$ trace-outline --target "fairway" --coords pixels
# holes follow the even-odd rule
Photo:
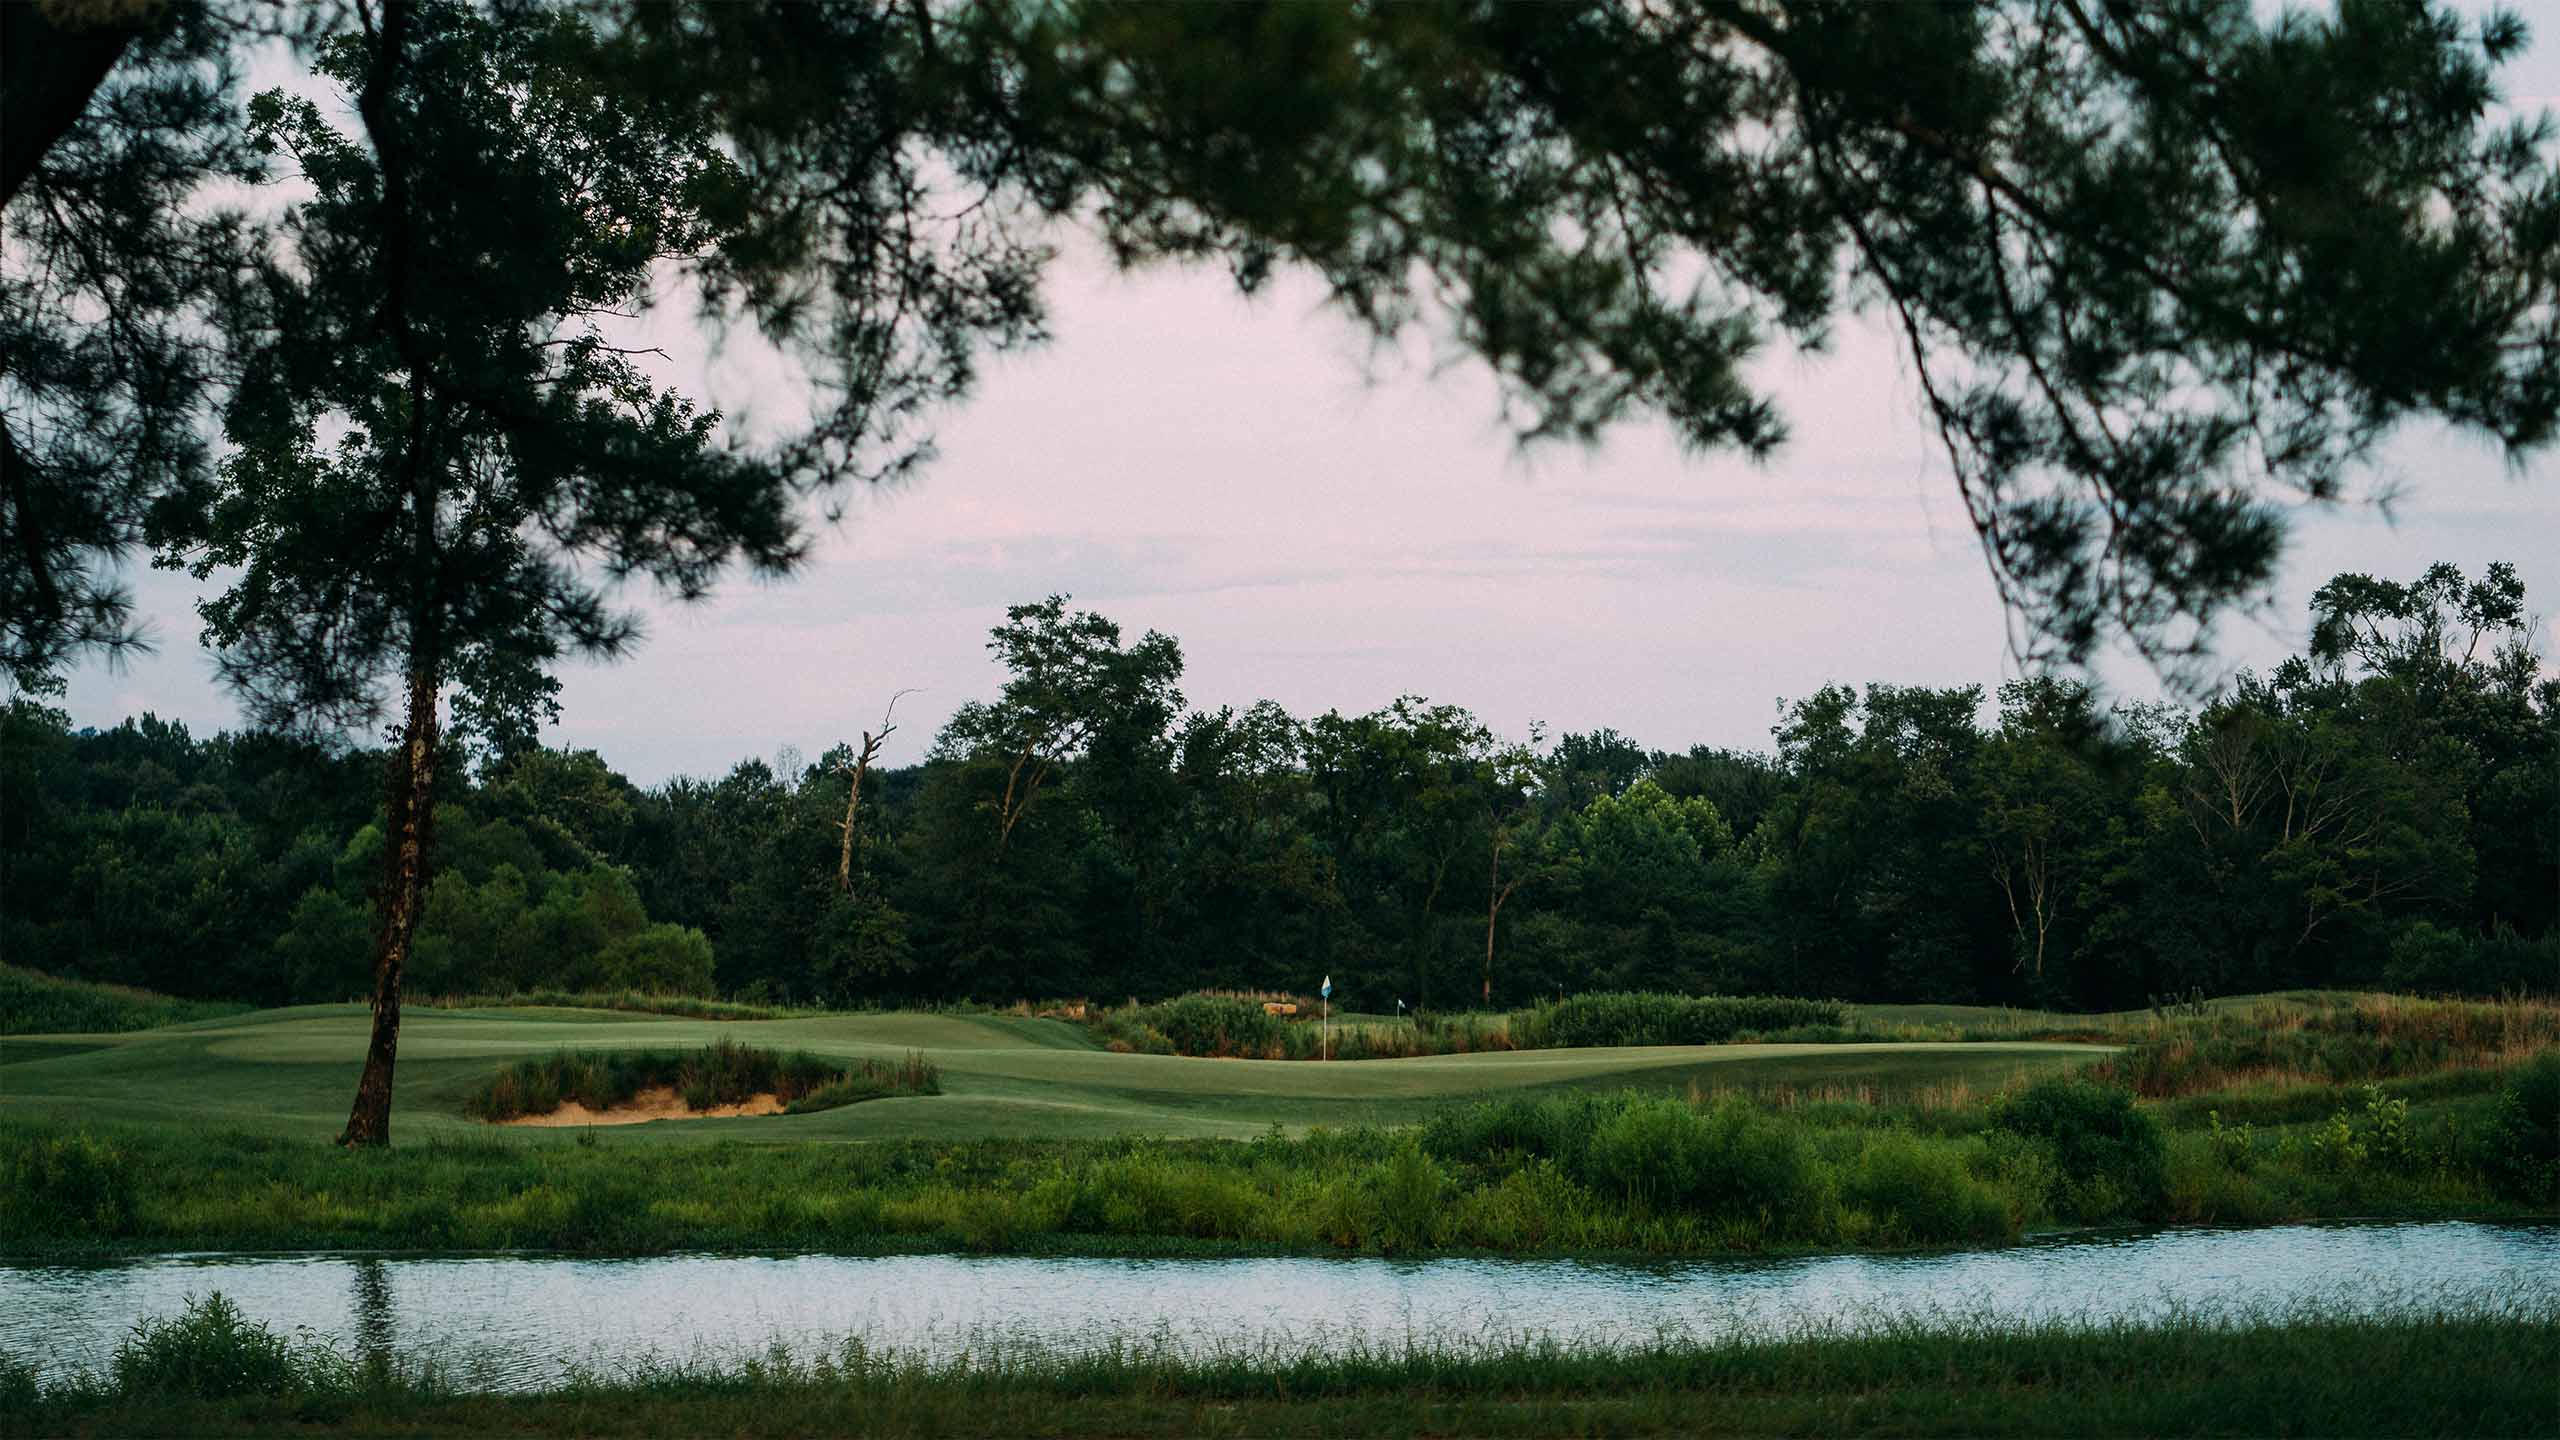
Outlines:
[[[463,1097],[503,1064],[561,1049],[684,1049],[727,1035],[748,1044],[833,1057],[894,1060],[915,1049],[941,1067],[944,1095],[882,1099],[808,1115],[673,1121],[592,1131],[603,1145],[687,1143],[726,1139],[766,1142],[1103,1136],[1238,1137],[1323,1126],[1413,1124],[1436,1105],[1546,1088],[1647,1089],[1859,1085],[1898,1090],[1961,1084],[1980,1090],[2086,1063],[2109,1052],[2106,1046],[2038,1042],[1725,1045],[1516,1051],[1358,1062],[1247,1061],[1108,1053],[1069,1022],[993,1015],[887,1013],[733,1022],[556,1008],[414,1009],[403,1018],[394,1116],[401,1138],[464,1134],[560,1145],[563,1136],[478,1124],[462,1114]],[[128,1034],[0,1038],[0,1116],[209,1126],[302,1139],[327,1139],[343,1125],[366,1042],[369,1013],[358,1005],[273,1010]]]

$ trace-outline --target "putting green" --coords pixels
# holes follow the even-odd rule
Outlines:
[[[942,1069],[944,1095],[874,1101],[812,1115],[672,1121],[595,1131],[602,1144],[662,1144],[724,1139],[779,1142],[911,1137],[1248,1136],[1273,1128],[1412,1123],[1438,1104],[1550,1087],[1666,1089],[1828,1085],[1996,1087],[2014,1077],[2076,1066],[2109,1052],[2105,1046],[2031,1042],[1729,1045],[1528,1051],[1336,1063],[1222,1060],[1109,1053],[1068,1022],[1010,1017],[895,1013],[735,1022],[547,1008],[410,1011],[403,1021],[393,1126],[401,1140],[464,1134],[532,1139],[537,1132],[480,1125],[461,1114],[462,1098],[501,1064],[562,1049],[687,1049],[726,1035],[748,1044],[848,1058],[894,1058],[918,1049]],[[204,1126],[325,1140],[342,1126],[368,1036],[366,1009],[344,1004],[268,1011],[127,1034],[0,1038],[0,1115]]]

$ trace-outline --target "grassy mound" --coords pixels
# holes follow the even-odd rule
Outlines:
[[[626,1105],[645,1090],[673,1089],[689,1110],[703,1111],[769,1094],[779,1098],[788,1113],[806,1113],[888,1096],[939,1094],[939,1069],[913,1051],[901,1063],[861,1060],[848,1065],[799,1051],[788,1055],[722,1038],[697,1050],[682,1052],[604,1052],[563,1050],[544,1058],[511,1064],[464,1100],[465,1113],[492,1122],[548,1113],[573,1102],[598,1111]]]
[[[255,1007],[243,1003],[183,999],[136,988],[61,978],[0,962],[0,1035],[116,1033],[245,1013]]]

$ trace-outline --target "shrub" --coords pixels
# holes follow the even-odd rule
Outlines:
[[[1284,1020],[1265,1011],[1259,1002],[1239,997],[1203,993],[1181,996],[1143,1012],[1144,1022],[1162,1034],[1179,1054],[1194,1056],[1259,1056],[1280,1046]]]
[[[714,986],[714,954],[710,942],[700,929],[661,922],[612,943],[603,956],[602,966],[608,985],[652,994],[709,996]]]
[[[1684,1205],[1707,1187],[1714,1160],[1706,1120],[1686,1105],[1669,1099],[1634,1102],[1600,1126],[1592,1136],[1583,1165],[1586,1182],[1640,1202],[1658,1205]]]
[[[112,1357],[111,1370],[116,1388],[124,1393],[216,1399],[245,1395],[281,1395],[295,1390],[304,1370],[287,1341],[265,1325],[245,1318],[218,1290],[200,1300],[190,1296],[180,1317],[138,1321]]]
[[[2560,989],[2560,927],[2549,930],[2538,938],[2528,939],[2501,921],[2490,934],[2475,943],[2471,970],[2462,988],[2472,993],[2505,995],[2538,993],[2547,996]]]
[[[1808,1233],[1819,1229],[1831,1202],[1823,1172],[1792,1124],[1739,1101],[1726,1101],[1702,1113],[1676,1100],[1631,1100],[1594,1130],[1583,1159],[1580,1178],[1595,1190],[1613,1191],[1653,1206],[1685,1209],[1765,1233]]]
[[[2442,992],[2466,990],[2475,944],[2467,935],[2421,919],[2405,926],[2392,940],[2382,978],[2391,990],[2406,992]]]
[[[2560,1052],[2547,1052],[2516,1068],[2502,1092],[2490,1122],[2484,1167],[2501,1190],[2527,1200],[2547,1201],[2560,1198]]]
[[[1994,1188],[2007,1208],[2012,1235],[2050,1218],[2052,1200],[2060,1176],[2052,1148],[2043,1142],[2010,1132],[1993,1130],[1980,1135],[1965,1155],[1967,1171]]]
[[[1447,1162],[1481,1162],[1509,1156],[1550,1159],[1570,1171],[1580,1172],[1592,1136],[1610,1102],[1591,1095],[1515,1095],[1492,1101],[1443,1108],[1431,1115],[1422,1128],[1421,1143],[1428,1153]]]
[[[1202,1238],[1244,1238],[1257,1205],[1257,1194],[1239,1175],[1213,1167],[1174,1159],[1150,1148],[1099,1164],[1079,1183],[1098,1203],[1100,1223],[1060,1221],[1121,1234],[1181,1235]],[[1069,1215],[1085,1212],[1093,1202],[1080,1199]]]
[[[135,1183],[124,1153],[83,1130],[62,1134],[22,1133],[11,1138],[5,1164],[5,1207],[0,1207],[0,1231],[58,1241],[61,1237],[105,1238],[127,1233],[135,1218]]]
[[[1373,1179],[1376,1228],[1374,1239],[1381,1249],[1392,1251],[1427,1249],[1437,1243],[1444,1226],[1449,1181],[1438,1165],[1415,1144],[1408,1141],[1382,1165]]]
[[[1462,1198],[1453,1228],[1461,1243],[1508,1250],[1533,1249],[1571,1244],[1589,1220],[1592,1195],[1547,1161],[1536,1161],[1507,1175],[1496,1185],[1473,1189]]]
[[[2138,1109],[2128,1092],[2077,1077],[2042,1081],[1995,1104],[1995,1124],[2002,1129],[2052,1144],[2060,1173],[2056,1210],[2071,1219],[2093,1222],[2120,1214],[2157,1215],[2166,1196],[2166,1145],[2155,1119]]]
[[[2013,1232],[2012,1208],[1999,1192],[1969,1172],[1959,1155],[1946,1145],[1930,1145],[1905,1132],[1885,1132],[1867,1141],[1845,1179],[1843,1199],[1868,1213],[1876,1223],[1874,1238],[1890,1243],[1939,1244],[1963,1242],[1991,1243],[2009,1238]]]

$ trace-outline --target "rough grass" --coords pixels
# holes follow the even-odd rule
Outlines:
[[[810,1113],[860,1101],[898,1095],[939,1095],[939,1071],[919,1053],[910,1052],[899,1062],[860,1060],[848,1065],[802,1052],[785,1054],[740,1043],[725,1036],[706,1046],[686,1052],[564,1051],[507,1066],[464,1100],[464,1113],[487,1122],[547,1114],[572,1101],[596,1112],[628,1104],[644,1090],[672,1088],[689,1110],[704,1111],[772,1094],[792,1113]]]
[[[130,987],[61,978],[0,962],[0,1036],[131,1032],[179,1023],[248,1013],[253,1007],[242,1003],[184,999]]]
[[[223,1381],[220,1367],[122,1366],[106,1376],[40,1381],[23,1362],[0,1362],[0,1404],[31,1434],[267,1434],[322,1427],[341,1434],[656,1435],[1231,1435],[1458,1434],[1499,1436],[1753,1434],[2543,1436],[2560,1434],[2548,1359],[2560,1345],[2560,1319],[2547,1293],[2523,1294],[2371,1319],[2319,1308],[2179,1315],[2148,1325],[2059,1321],[2016,1328],[1954,1314],[1858,1330],[1808,1325],[1776,1338],[1715,1342],[1670,1337],[1622,1351],[1439,1340],[1361,1352],[1263,1347],[1195,1357],[1147,1345],[1067,1353],[996,1344],[944,1362],[847,1344],[724,1362],[661,1362],[578,1376],[554,1392],[508,1396],[474,1392],[423,1364],[382,1354],[355,1361],[322,1347],[244,1333],[236,1315],[219,1326],[192,1312],[155,1330],[158,1348],[256,1355],[255,1386]]]
[[[2385,995],[2343,995],[2269,1002],[2156,1024],[2135,1036],[2125,1053],[2102,1068],[2148,1099],[2171,1099],[2239,1088],[2273,1092],[2444,1075],[2450,1072],[2493,1073],[2560,1045],[2560,1002],[2537,999],[2490,1001],[2434,1000]]]

